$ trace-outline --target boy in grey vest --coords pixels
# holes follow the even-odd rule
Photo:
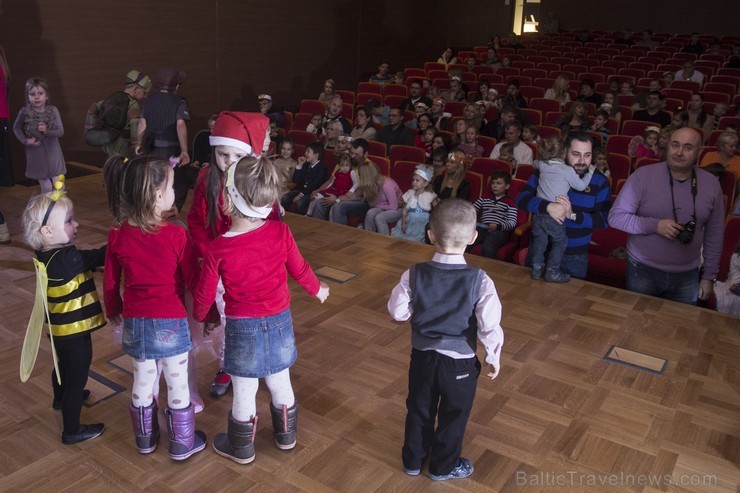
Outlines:
[[[415,265],[403,273],[400,283],[393,289],[388,305],[389,314],[397,321],[412,320],[412,351],[409,372],[409,388],[405,434],[402,456],[405,474],[414,476],[420,474],[424,461],[429,458],[428,476],[435,481],[469,477],[473,471],[472,462],[460,456],[465,429],[472,406],[481,365],[476,355],[476,336],[483,343],[487,354],[485,362],[491,366],[490,379],[496,378],[500,369],[500,358],[504,337],[500,324],[501,306],[492,280],[480,269],[467,266],[463,254],[476,238],[476,212],[471,203],[460,199],[449,199],[441,202],[431,213],[429,237],[436,250],[432,261]]]

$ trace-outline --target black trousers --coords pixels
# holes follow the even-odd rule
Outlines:
[[[302,215],[306,215],[311,198],[309,193],[298,200],[295,205],[295,213]],[[286,193],[281,199],[281,204],[286,211],[290,211],[293,203],[294,198],[302,192],[293,190]]]
[[[424,351],[412,349],[409,371],[409,392],[406,403],[407,407],[404,444],[402,450],[403,465],[407,469],[421,469],[426,458],[429,457],[429,473],[436,475],[444,475],[450,473],[457,465],[461,452],[465,429],[476,393],[477,381],[481,368],[478,358],[454,359],[443,355],[432,350]],[[435,430],[435,418],[438,423]]]
[[[68,434],[77,434],[80,426],[80,416],[82,405],[82,395],[88,378],[88,374],[92,358],[92,335],[88,332],[79,336],[54,338],[54,343],[57,354],[61,381],[61,386],[57,382],[55,370],[52,371],[52,384],[55,400],[61,400],[64,432]]]

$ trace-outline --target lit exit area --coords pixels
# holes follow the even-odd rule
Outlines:
[[[518,35],[525,33],[542,32],[544,27],[543,21],[544,13],[540,11],[540,0],[514,0],[514,13],[512,31]]]

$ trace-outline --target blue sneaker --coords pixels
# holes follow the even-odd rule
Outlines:
[[[420,474],[421,470],[422,469],[409,469],[405,467],[404,466],[403,472],[404,470],[404,473],[410,476],[417,476]]]
[[[457,466],[449,473],[445,475],[435,475],[430,472],[428,473],[428,477],[435,481],[444,481],[450,479],[462,479],[471,476],[474,470],[473,466],[469,459],[460,457]]]

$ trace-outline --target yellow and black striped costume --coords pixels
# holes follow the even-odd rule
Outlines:
[[[54,338],[74,336],[101,328],[106,322],[96,289],[92,272],[94,268],[102,266],[104,262],[106,246],[93,250],[78,250],[74,245],[37,253],[37,259],[45,264],[48,277],[47,297],[51,332]]]

